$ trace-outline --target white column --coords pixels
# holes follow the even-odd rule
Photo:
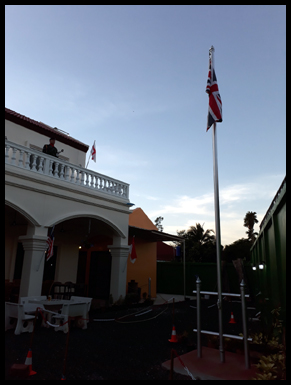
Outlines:
[[[30,228],[28,231],[26,236],[20,236],[18,241],[22,242],[24,250],[24,256],[19,296],[26,296],[41,295],[45,257],[44,253],[47,248],[47,228],[41,227],[36,228]]]
[[[127,260],[129,252],[129,246],[123,245],[109,245],[108,247],[111,253],[112,257],[111,270],[110,293],[113,297],[113,301],[117,301],[121,295],[124,300],[126,293],[126,289],[127,281],[126,283],[127,271]]]

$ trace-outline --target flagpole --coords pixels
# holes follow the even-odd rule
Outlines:
[[[213,167],[214,189],[215,216],[216,240],[217,266],[217,277],[218,295],[218,299],[217,303],[219,320],[219,334],[220,348],[219,346],[220,354],[220,361],[225,363],[225,358],[223,344],[223,337],[222,314],[222,300],[221,277],[221,246],[220,223],[219,193],[218,173],[217,150],[217,143],[216,126],[216,122],[214,122],[213,127]]]

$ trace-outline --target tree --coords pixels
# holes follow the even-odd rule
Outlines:
[[[191,226],[187,231],[183,230],[176,233],[185,239],[185,245],[186,259],[189,261],[202,262],[215,262],[216,260],[215,235],[213,230],[204,230],[203,225],[196,223],[196,226]]]
[[[252,212],[248,211],[245,216],[244,219],[244,227],[248,227],[248,231],[246,231],[247,236],[248,234],[248,239],[253,243],[255,242],[256,236],[259,234],[256,232],[254,232],[254,226],[257,222],[258,223],[256,212]]]
[[[155,225],[158,229],[159,231],[163,231],[163,227],[161,223],[164,219],[164,218],[160,216],[156,218],[155,221]]]
[[[241,238],[229,245],[226,245],[223,250],[222,259],[228,262],[232,262],[233,260],[240,259],[244,260],[249,261],[251,257],[250,250],[252,244],[250,240],[249,239]]]

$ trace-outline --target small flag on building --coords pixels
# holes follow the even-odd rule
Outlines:
[[[209,104],[208,111],[207,126],[207,130],[211,127],[214,122],[222,122],[222,103],[218,87],[217,80],[214,68],[213,57],[213,53],[214,49],[212,46],[209,52],[209,69],[207,83],[206,91],[209,95]]]
[[[54,225],[47,240],[48,248],[46,252],[46,261],[47,261],[53,256],[53,252],[54,236],[54,230],[55,226]]]
[[[134,263],[136,261],[137,257],[136,251],[135,249],[135,245],[134,238],[136,237],[133,237],[132,240],[132,244],[131,244],[129,249],[130,257],[131,262]]]
[[[96,164],[96,150],[95,141],[94,139],[94,143],[92,147],[91,152],[92,159]]]

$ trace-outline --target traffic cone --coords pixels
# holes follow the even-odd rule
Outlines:
[[[236,322],[234,318],[233,312],[231,312],[231,315],[229,323],[234,324],[236,324]]]
[[[29,349],[25,362],[25,366],[26,364],[29,368],[29,376],[36,374],[38,372],[33,371],[32,368],[32,352],[30,348]]]
[[[178,342],[176,334],[175,326],[173,324],[172,331],[171,339],[169,339],[169,342],[176,342],[174,343]]]

